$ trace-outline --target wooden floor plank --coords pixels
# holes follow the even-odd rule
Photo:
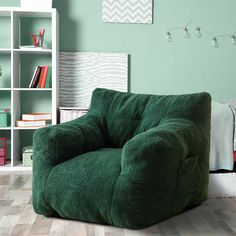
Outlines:
[[[133,230],[125,229],[109,226],[99,225],[80,222],[55,218],[49,218],[35,214],[32,207],[32,175],[29,173],[10,173],[0,173],[0,236],[47,236],[45,235],[55,236],[129,236],[192,236],[196,235],[201,236],[236,236],[236,198],[214,199],[210,199],[199,206],[184,213],[176,216],[145,229],[139,230]]]

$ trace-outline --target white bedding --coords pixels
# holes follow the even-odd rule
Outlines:
[[[213,101],[212,100],[212,105],[211,128],[211,137],[210,160],[210,170],[213,171],[221,169],[233,170],[234,162],[233,154],[234,146],[233,142],[234,138],[234,114],[232,110],[228,104],[223,104]]]

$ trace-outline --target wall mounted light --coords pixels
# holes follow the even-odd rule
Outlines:
[[[236,46],[236,36],[234,35],[232,35],[231,39],[232,45]]]
[[[187,28],[185,26],[184,30],[183,28],[184,38],[189,39],[191,36]]]
[[[172,37],[170,32],[168,31],[166,34],[166,38],[168,42],[172,42]]]
[[[219,46],[219,45],[218,41],[216,37],[215,36],[212,40],[212,46],[216,48],[220,47]]]
[[[229,34],[221,34],[223,35],[218,34],[214,34],[204,28],[199,26],[194,20],[190,20],[185,26],[181,27],[175,27],[168,29],[167,33],[166,34],[166,38],[168,42],[172,42],[172,36],[174,31],[178,31],[182,30],[183,32],[183,37],[187,39],[189,39],[191,36],[189,29],[191,25],[195,26],[195,35],[197,38],[201,38],[203,34],[207,35],[210,37],[212,46],[215,48],[219,48],[220,44],[218,39],[221,38],[230,38],[233,46],[236,46],[236,32]]]
[[[201,30],[199,26],[197,26],[195,30],[195,36],[199,38],[202,36]]]

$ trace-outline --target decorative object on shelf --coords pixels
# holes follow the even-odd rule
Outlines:
[[[64,123],[78,118],[83,116],[84,115],[88,112],[88,109],[79,108],[71,107],[61,107],[59,108],[60,112],[60,123]]]
[[[22,151],[23,167],[32,167],[33,157],[33,150],[32,146],[26,146],[28,147],[24,147]]]
[[[125,0],[127,1],[121,0],[103,0],[103,9],[102,16],[103,22],[114,23],[135,23],[148,24],[152,24],[152,15],[153,9],[152,11],[153,4],[152,0]]]
[[[41,1],[33,0],[21,0],[21,7],[23,8],[30,9],[34,9],[38,11],[40,8],[40,10],[44,10],[51,9],[52,7],[52,0],[39,0]]]
[[[0,78],[3,74],[3,70],[1,65],[0,68]]]
[[[80,107],[88,109],[89,108],[92,92],[97,87],[110,89],[122,91],[127,93],[128,87],[128,54],[122,53],[78,53],[72,52],[64,53],[64,52],[59,54],[59,107]]]
[[[212,33],[208,30],[202,27],[193,20],[190,20],[185,26],[181,27],[174,27],[167,30],[166,35],[166,39],[168,42],[172,42],[173,41],[173,37],[172,36],[174,31],[183,31],[183,34],[184,38],[189,39],[191,36],[189,29],[191,25],[195,27],[195,37],[200,38],[201,38],[203,33],[207,34],[211,39],[211,43],[214,48],[219,48],[220,44],[219,43],[219,39],[222,38],[228,38],[232,45],[235,46],[236,46],[236,31],[232,33],[224,34],[214,34]]]
[[[43,49],[44,41],[45,29],[40,29],[38,34],[33,34],[35,33],[30,32],[30,36],[32,37],[33,41],[33,46],[36,47],[42,47]]]
[[[10,114],[9,109],[0,109],[0,127],[8,127],[9,125],[9,118]]]
[[[7,139],[5,138],[0,138],[0,166],[6,165],[6,157],[7,147],[6,143]]]

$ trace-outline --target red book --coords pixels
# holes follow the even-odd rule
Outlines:
[[[41,85],[42,85],[42,81],[45,68],[42,66],[41,69],[40,77],[39,80],[37,88],[38,86],[38,88],[42,88]]]
[[[43,72],[42,79],[41,88],[45,88],[47,78],[49,67],[50,66],[44,66],[44,71]]]

